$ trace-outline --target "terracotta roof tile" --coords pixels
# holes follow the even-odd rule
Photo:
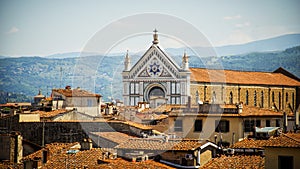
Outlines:
[[[77,142],[73,142],[75,143],[56,143],[46,144],[45,149],[49,150],[49,153],[53,155],[54,154],[60,153],[60,152],[64,150],[69,149],[74,146],[80,144]],[[28,160],[33,160],[35,158],[42,158],[42,153],[43,149],[40,150],[35,152],[23,158],[23,161]]]
[[[263,85],[274,85],[295,86],[300,86],[300,82],[291,78],[280,73],[262,72],[258,72],[227,70],[221,70],[198,68],[190,68],[191,74],[191,81],[197,82],[201,82],[212,83],[210,82],[219,83],[241,84]]]
[[[287,147],[300,148],[300,133],[295,133],[293,134],[281,134],[280,136],[276,137],[271,137],[267,142],[265,146],[266,147]]]
[[[59,109],[58,110],[54,110],[49,112],[44,111],[40,111],[40,110],[32,112],[32,113],[36,114],[40,114],[40,117],[46,118],[47,117],[54,117],[61,114],[67,113],[73,110]]]
[[[234,144],[229,147],[231,148],[238,149],[242,148],[241,149],[253,148],[260,149],[264,147],[267,143],[267,140],[257,140],[251,139],[245,138],[247,139],[243,139],[242,141],[237,142]]]
[[[162,168],[171,169],[172,167],[150,160],[145,161],[141,162],[131,162],[124,160],[120,158],[114,159],[103,159],[103,155],[105,151],[99,148],[94,148],[90,150],[80,151],[76,153],[72,154],[67,154],[67,150],[68,150],[74,145],[79,143],[53,143],[45,146],[50,152],[48,161],[44,164],[42,168],[50,169],[54,168],[58,169],[73,168],[99,168],[103,169],[110,168],[108,169],[115,168],[137,168],[147,168],[151,169]],[[41,150],[34,154],[38,157],[42,158]],[[98,164],[100,159],[103,163]]]
[[[96,135],[111,141],[119,144],[126,142],[131,138],[135,138],[136,137],[132,136],[119,132],[91,132],[91,134]]]
[[[205,143],[207,142],[200,142],[199,140],[189,139],[182,139],[184,140],[178,139],[169,139],[167,143],[164,139],[142,138],[137,138],[135,139],[130,139],[125,143],[123,143],[115,147],[117,149],[123,149],[142,150],[189,150],[193,150],[199,147]]]
[[[53,92],[56,92],[61,94],[67,97],[101,97],[101,95],[99,94],[95,94],[85,90],[79,89],[52,89]]]
[[[243,105],[243,108],[242,113],[239,114],[242,116],[283,116],[283,112],[278,112],[274,110],[263,108],[256,107],[252,106],[249,106]],[[293,113],[291,112],[287,115],[292,116],[293,116]]]
[[[210,161],[201,167],[199,168],[202,169],[210,169],[229,168],[233,168],[246,169],[251,168],[260,169],[264,169],[265,167],[265,158],[260,156],[226,156],[222,155],[221,157],[215,158]]]

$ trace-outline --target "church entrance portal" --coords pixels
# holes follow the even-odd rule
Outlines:
[[[156,86],[152,88],[149,91],[148,95],[148,99],[150,103],[150,107],[154,108],[162,104],[165,104],[166,102],[165,93],[163,89],[160,87]]]

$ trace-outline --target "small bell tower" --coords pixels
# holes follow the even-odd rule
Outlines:
[[[128,49],[125,57],[124,66],[125,66],[124,71],[129,71],[131,67],[130,57],[129,54]]]
[[[186,53],[186,51],[185,51],[183,56],[182,59],[182,69],[185,70],[189,70],[189,66],[188,57]]]
[[[157,44],[159,43],[158,39],[158,35],[157,32],[158,32],[156,28],[153,32],[154,32],[153,36],[153,40],[152,43],[156,45]]]

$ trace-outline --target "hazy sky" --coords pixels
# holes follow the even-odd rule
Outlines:
[[[179,18],[193,25],[206,36],[213,46],[245,43],[255,40],[263,39],[285,34],[296,33],[300,33],[300,1],[296,0],[213,0],[202,1],[200,0],[187,1],[165,0],[150,0],[144,1],[138,0],[114,1],[116,0],[91,1],[56,0],[46,1],[40,0],[30,1],[0,0],[0,55],[9,56],[38,55],[44,56],[56,53],[73,52],[80,51],[94,34],[108,25],[124,17],[147,12],[159,13],[171,15]],[[137,44],[134,50],[134,44],[128,44],[132,51],[144,50]],[[154,27],[149,27],[149,32],[153,31]],[[147,45],[152,42],[143,42]],[[145,20],[145,22],[156,22],[152,21]],[[134,41],[128,41],[128,43],[134,43]]]

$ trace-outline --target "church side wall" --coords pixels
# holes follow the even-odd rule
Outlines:
[[[296,87],[280,86],[276,86],[254,85],[247,85],[225,84],[227,85],[221,84],[199,83],[191,83],[191,91],[192,103],[196,105],[196,91],[198,91],[200,101],[204,102],[205,101],[212,102],[215,94],[215,103],[224,103],[229,104],[232,97],[232,103],[235,104],[241,102],[248,105],[266,108],[271,108],[274,104],[279,110],[283,110],[289,112],[290,108],[295,109],[297,108],[296,101]],[[248,102],[247,99],[247,92],[248,94]]]

